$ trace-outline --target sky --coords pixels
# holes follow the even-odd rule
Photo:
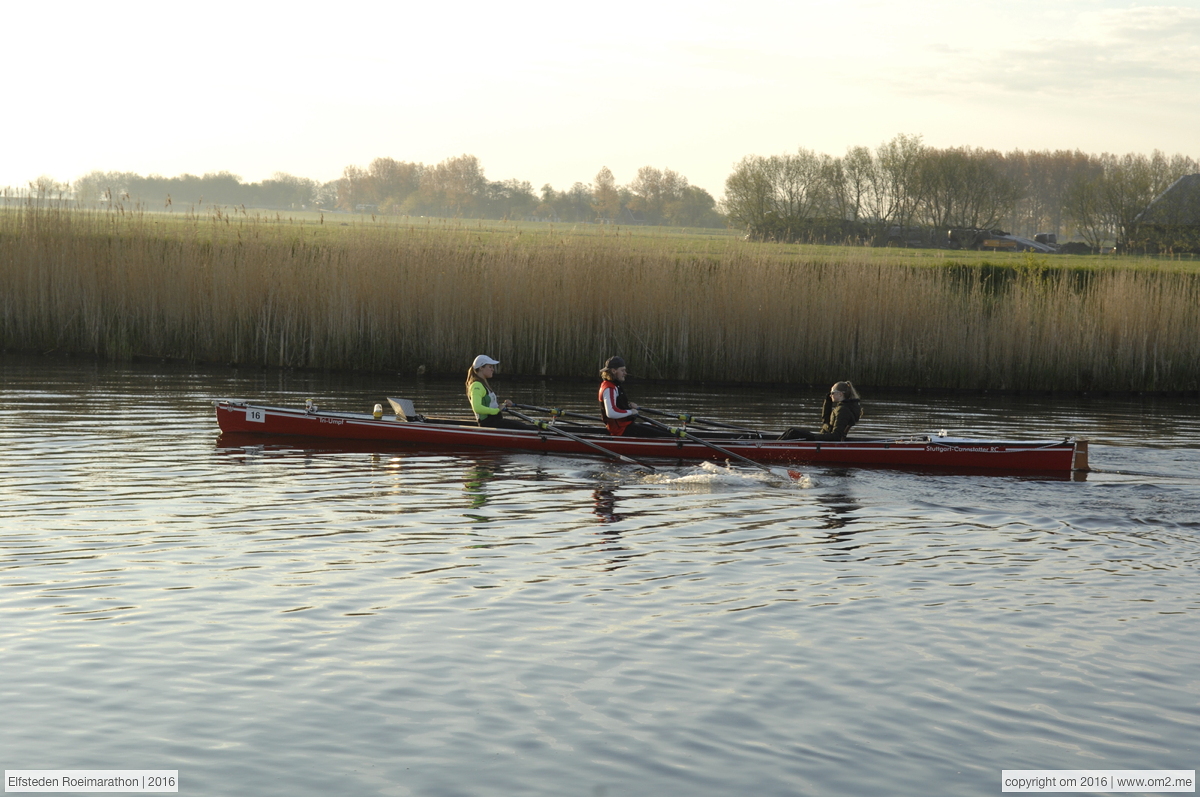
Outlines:
[[[93,170],[175,175],[228,171],[254,182],[281,171],[326,182],[379,156],[431,164],[462,154],[476,155],[490,180],[518,179],[563,190],[609,166],[620,185],[632,181],[639,167],[671,168],[719,198],[733,166],[746,155],[775,155],[803,148],[838,156],[850,146],[876,147],[900,133],[920,135],[928,146],[1184,154],[1200,160],[1200,0],[1153,6],[1103,0],[916,0],[906,3],[865,0],[745,0],[587,4],[563,2],[406,2],[185,4],[131,0],[121,3],[5,3],[6,119],[0,123],[0,186],[22,187],[42,175],[67,183]]]

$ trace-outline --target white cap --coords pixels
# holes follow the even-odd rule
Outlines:
[[[490,356],[481,354],[474,359],[472,367],[474,369],[478,369],[488,365],[498,365],[499,361],[492,358]]]

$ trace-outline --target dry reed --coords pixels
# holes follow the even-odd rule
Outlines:
[[[824,383],[847,377],[863,385],[1022,389],[1196,390],[1200,376],[1200,276],[1152,269],[1098,270],[1085,274],[1039,267],[1017,268],[998,283],[979,270],[939,268],[885,261],[850,247],[822,257],[778,256],[778,250],[732,241],[707,244],[686,252],[620,235],[516,234],[448,227],[358,227],[335,234],[327,225],[275,223],[219,214],[170,219],[141,213],[91,212],[32,206],[0,214],[0,345],[7,349],[67,350],[117,358],[142,355],[282,366],[460,373],[480,351],[499,357],[510,374],[593,375],[607,355],[621,353],[642,376],[694,380]]]

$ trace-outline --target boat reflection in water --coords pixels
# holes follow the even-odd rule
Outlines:
[[[846,528],[853,520],[853,516],[861,507],[858,499],[848,493],[836,493],[821,495],[818,492],[820,504],[827,510],[823,515],[823,519],[819,526],[820,528],[836,532]]]
[[[474,462],[464,470],[464,493],[468,496],[470,509],[475,510],[483,508],[489,502],[488,483],[496,478],[497,470],[493,463]],[[467,514],[466,516],[476,521],[486,523],[492,520],[486,516],[475,514]]]
[[[617,512],[617,498],[615,489],[611,486],[602,486],[593,491],[594,506],[593,511],[601,523],[610,524],[626,519],[627,515]]]

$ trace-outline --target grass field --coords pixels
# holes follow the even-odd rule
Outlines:
[[[143,355],[273,366],[464,374],[475,353],[496,355],[509,373],[556,376],[592,376],[606,357],[619,352],[644,376],[668,379],[821,384],[845,377],[865,386],[1093,390],[1196,390],[1200,381],[1200,263],[1187,259],[1054,256],[752,243],[729,231],[308,214],[84,211],[30,206],[0,212],[0,345],[9,350],[70,351],[117,358]]]

